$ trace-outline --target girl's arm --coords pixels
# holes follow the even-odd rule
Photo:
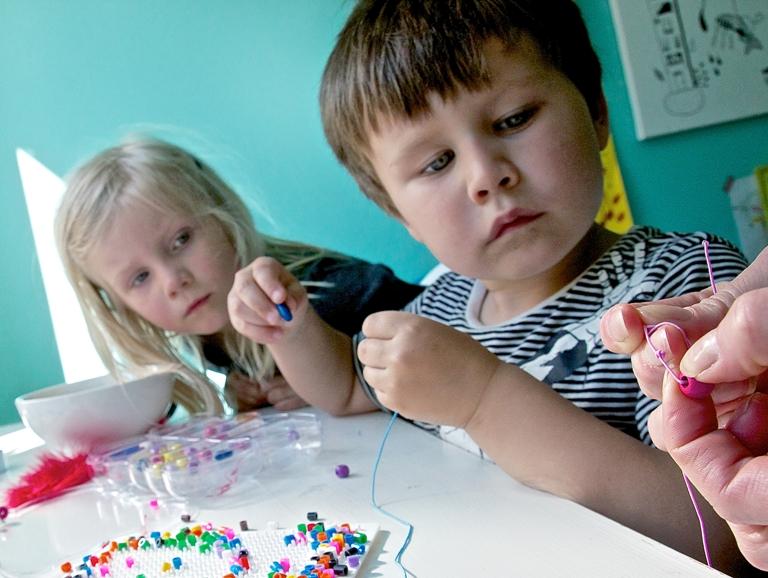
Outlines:
[[[335,415],[346,415],[372,411],[376,408],[366,395],[356,379],[353,363],[352,340],[349,336],[335,330],[321,320],[313,308],[308,307],[301,321],[301,325],[285,335],[283,339],[267,345],[283,375],[299,394],[311,404]]]
[[[353,369],[351,340],[348,336],[336,331],[320,319],[308,302],[306,290],[281,264],[272,258],[260,257],[237,273],[228,298],[228,309],[232,326],[239,332],[250,339],[267,345],[285,379],[304,400],[324,410],[337,415],[370,411],[375,408],[357,383]],[[288,321],[278,311],[277,304],[285,305],[292,315]]]

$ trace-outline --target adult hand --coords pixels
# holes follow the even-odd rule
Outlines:
[[[734,414],[724,429],[719,429],[717,414],[712,399],[690,399],[681,392],[676,381],[669,376],[664,379],[663,398],[660,417],[652,431],[654,441],[663,441],[664,447],[702,495],[729,524],[746,559],[760,569],[768,570],[768,458],[765,454],[768,449],[768,395],[758,392],[749,396]]]
[[[464,427],[470,421],[479,405],[486,387],[502,361],[469,336],[440,323],[405,312],[380,312],[369,316],[363,324],[363,333],[367,336],[358,346],[358,357],[365,366],[364,377],[375,390],[381,404],[408,417],[434,423]]]
[[[714,296],[711,289],[674,298],[650,303],[624,304],[615,306],[606,313],[601,321],[601,335],[607,348],[617,353],[631,354],[634,373],[641,387],[646,394],[657,399],[661,398],[661,383],[666,370],[646,341],[643,327],[671,321],[682,329],[690,342],[696,342],[716,328],[740,298],[741,304],[729,315],[736,316],[740,310],[749,315],[753,315],[758,302],[765,299],[759,295],[768,285],[768,247],[760,253],[753,263],[732,281],[720,284]],[[687,347],[680,331],[667,327],[654,333],[651,339],[655,348],[665,352],[665,359],[673,369],[703,382],[718,384],[712,394],[721,414],[731,405],[754,390],[754,384],[744,381],[743,373],[719,374],[712,371],[701,372],[704,359],[698,351],[708,342],[708,350],[714,354],[712,333],[687,356],[685,365],[679,365]],[[738,348],[743,341],[750,340],[748,323],[739,322],[745,329],[735,329],[735,324],[724,330],[719,342],[729,349]],[[735,357],[721,357],[729,365]],[[694,357],[700,357],[699,361],[694,362]]]
[[[298,329],[308,306],[308,300],[306,291],[299,281],[276,260],[268,257],[259,257],[250,264],[236,273],[233,285],[228,296],[228,310],[231,322],[235,330],[252,340],[261,343],[268,344],[277,342],[288,332]],[[289,321],[282,318],[275,305],[285,304],[291,313],[293,319]]]

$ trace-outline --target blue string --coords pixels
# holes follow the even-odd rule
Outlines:
[[[411,541],[414,529],[412,524],[385,510],[378,505],[376,501],[375,495],[376,477],[378,468],[382,455],[385,443],[398,416],[398,412],[393,412],[392,416],[380,444],[375,460],[372,474],[371,489],[371,502],[373,507],[380,512],[385,515],[408,527],[408,532],[403,544],[395,557],[396,562],[403,572],[403,576],[407,577],[408,573],[401,560],[404,553]]]

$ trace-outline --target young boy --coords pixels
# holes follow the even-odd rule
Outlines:
[[[614,302],[655,299],[706,287],[709,278],[700,245],[705,235],[670,235],[640,227],[621,239],[593,223],[602,197],[602,171],[599,154],[608,137],[607,110],[600,83],[600,67],[577,8],[570,0],[367,0],[358,4],[344,27],[325,70],[320,94],[323,119],[329,143],[366,194],[403,224],[455,273],[444,274],[403,312],[378,313],[367,318],[355,356],[350,340],[326,327],[313,312],[299,283],[274,261],[260,259],[238,273],[228,302],[234,327],[252,339],[267,344],[286,378],[307,401],[335,414],[362,412],[383,406],[412,419],[433,423],[441,436],[480,448],[516,480],[576,501],[689,554],[702,558],[697,522],[678,471],[668,456],[648,446],[646,419],[655,402],[641,395],[628,360],[606,351],[598,339],[600,315]],[[730,569],[738,556],[725,526],[710,510],[705,514],[717,564]],[[722,277],[734,277],[745,265],[737,250],[723,240],[710,237],[712,261]],[[292,322],[281,320],[274,305],[286,301],[294,314]]]

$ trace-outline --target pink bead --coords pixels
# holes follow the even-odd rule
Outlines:
[[[683,394],[692,399],[701,399],[710,395],[715,385],[701,382],[693,378],[689,378],[685,376],[681,376],[680,390],[681,390]]]
[[[134,559],[131,557],[127,557],[125,561],[127,567],[130,568],[135,564]]]
[[[159,503],[157,499],[151,499],[149,502],[149,504],[150,508],[154,509],[158,509],[159,507]]]

